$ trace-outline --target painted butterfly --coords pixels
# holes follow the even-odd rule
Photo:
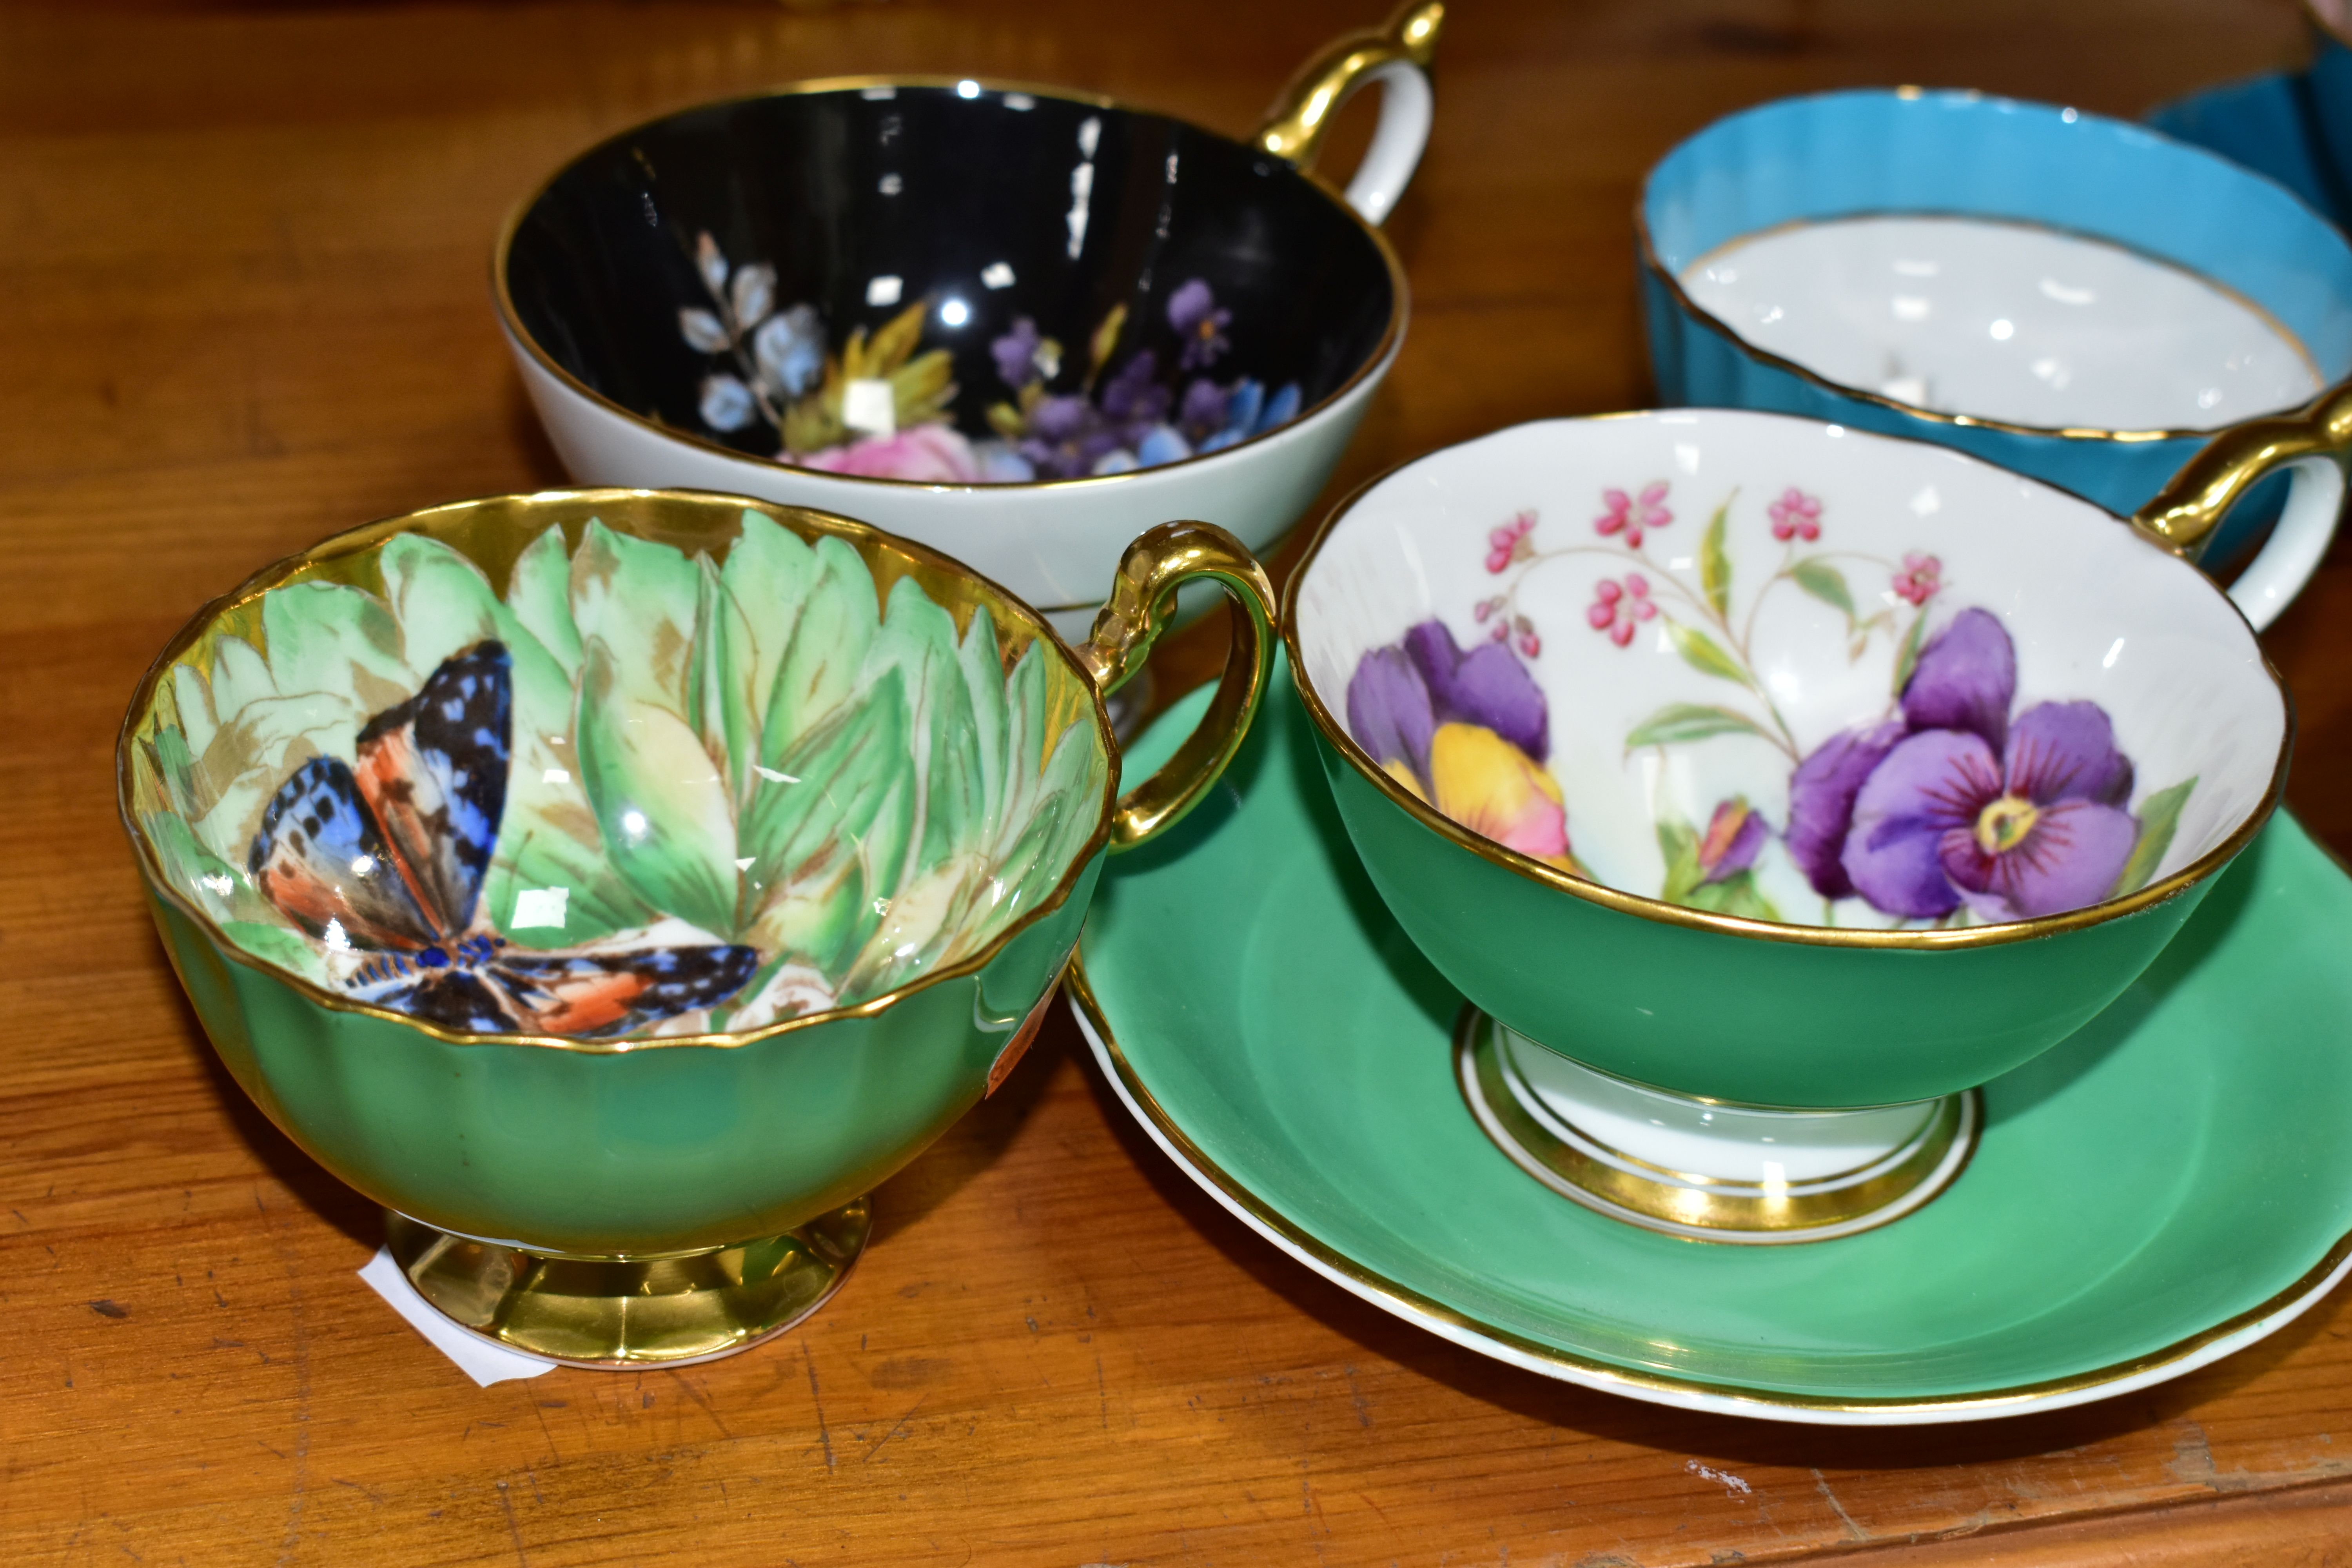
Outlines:
[[[335,954],[367,954],[343,975],[342,988],[354,997],[458,1030],[614,1036],[725,1001],[750,981],[761,963],[756,948],[719,943],[562,951],[520,950],[488,927],[481,895],[502,817],[511,750],[511,673],[507,647],[488,640],[450,656],[411,699],[376,714],[358,733],[355,767],[326,755],[302,764],[271,799],[251,847],[247,867],[263,894]]]

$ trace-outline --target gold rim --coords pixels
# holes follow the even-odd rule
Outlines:
[[[1087,979],[1082,954],[1070,964],[1066,985],[1095,1029],[1126,1093],[1195,1173],[1237,1207],[1357,1293],[1396,1315],[1429,1320],[1506,1348],[1512,1353],[1619,1391],[1711,1397],[1770,1409],[1864,1415],[1993,1413],[2002,1406],[2092,1390],[2171,1366],[2246,1327],[2310,1298],[2352,1253],[2352,1232],[2339,1237],[2317,1264],[2284,1290],[2253,1308],[2147,1354],[2084,1373],[1963,1394],[1927,1397],[1809,1395],[1641,1371],[1576,1353],[1478,1319],[1360,1265],[1297,1225],[1210,1159],[1145,1086],[1122,1048]]]
[[[1988,416],[1947,413],[1906,403],[1874,391],[1841,383],[1781,354],[1752,343],[1692,298],[1659,256],[1646,216],[1655,171],[1645,176],[1633,209],[1640,264],[1667,289],[1675,305],[1705,329],[1730,343],[1738,353],[1832,394],[1935,424],[2073,441],[2111,441],[2141,444],[2177,439],[2207,439],[2231,427],[2228,424],[2210,427],[2122,430],[2081,426],[2036,426]],[[1832,218],[1895,216],[2005,222],[2091,240],[2158,260],[2182,271],[2181,264],[2102,236],[2033,220],[1986,218],[1986,215],[1924,209],[1837,213]],[[1865,89],[1806,95],[1782,103],[1864,95],[1916,100],[1928,96],[1921,88],[1904,88],[1874,93]],[[1935,96],[1978,100],[1990,105],[2042,109],[2043,105],[1970,92],[1938,91]],[[1724,243],[1703,254],[1699,260],[1716,255],[1729,245],[1800,224],[1832,220],[1809,218],[1786,221]],[[2314,395],[2324,395],[2329,384],[2300,335],[2278,327],[2321,378],[2322,385]],[[2276,321],[2272,313],[2241,293],[2199,273],[2199,279],[2254,308],[2266,321]],[[2265,184],[2278,184],[2257,172],[2231,163],[2231,170]],[[2080,118],[2146,132],[2105,116],[2084,114]],[[1678,144],[1667,156],[1714,128],[1710,126]],[[2179,146],[2221,160],[2205,149],[2177,142]],[[1751,109],[1726,117],[1717,125],[1752,112]],[[2315,213],[2315,221],[2327,222]]]
[[[2171,559],[2220,598],[2246,630],[2282,707],[2283,732],[2271,776],[2258,803],[2220,845],[2180,870],[2130,895],[2053,915],[1952,930],[1865,930],[1774,922],[1688,909],[1574,876],[1478,835],[1417,799],[1367,754],[1327,709],[1307,674],[1299,627],[1298,597],[1325,543],[1356,505],[1391,479],[1452,448],[1442,448],[1376,474],[1341,500],[1315,529],[1286,584],[1279,621],[1294,684],[1322,738],[1390,801],[1432,830],[1483,859],[1588,902],[1652,921],[1747,939],[1823,946],[1921,951],[1953,951],[2038,939],[2140,912],[2179,896],[2222,868],[2253,839],[2282,799],[2297,725],[2291,693],[2239,608],[2211,579],[2153,539],[2115,520],[2137,544]],[[1744,418],[1774,418],[1819,428],[1822,421],[1749,410],[1715,410]],[[1955,449],[1915,437],[1856,431],[1873,439],[1912,442],[1945,454]],[[1566,420],[1574,423],[1651,418],[1656,410]]]
[[[1381,229],[1366,221],[1328,181],[1312,169],[1288,165],[1308,186],[1333,205],[1371,242],[1389,277],[1392,306],[1380,339],[1348,379],[1285,424],[1221,449],[1118,474],[994,483],[947,483],[830,473],[758,456],[648,417],[589,387],[545,350],[521,321],[507,287],[510,247],[523,220],[557,181],[595,154],[682,116],[780,98],[879,89],[948,89],[970,80],[989,93],[1017,93],[1120,113],[1160,118],[1255,156],[1272,155],[1177,117],[1109,98],[1061,88],[986,78],[913,74],[902,76],[846,76],[785,84],[767,90],[690,106],[644,121],[602,139],[567,159],[511,208],[501,226],[490,262],[494,306],[507,336],[570,393],[651,433],[755,467],[853,486],[887,486],[951,493],[1029,491],[1108,485],[1218,459],[1296,428],[1332,410],[1366,381],[1384,370],[1400,347],[1410,304],[1402,263]]]
[[[383,1020],[453,1045],[527,1047],[606,1055],[674,1047],[736,1048],[839,1020],[873,1017],[931,985],[977,973],[1017,936],[1064,905],[1087,867],[1108,842],[1118,808],[1118,745],[1096,683],[1075,654],[1039,616],[997,584],[938,552],[860,522],[803,507],[709,491],[607,487],[480,497],[389,517],[342,531],[264,568],[198,610],[156,657],[138,684],[118,733],[115,767],[118,811],[150,891],[194,922],[217,953],[280,983],[316,1005]],[[823,533],[871,545],[880,555],[903,557],[901,574],[971,584],[974,599],[1050,650],[1088,695],[1088,712],[1109,767],[1094,832],[1073,858],[1053,893],[972,956],[862,1003],[782,1020],[756,1030],[622,1040],[450,1030],[423,1019],[342,995],[246,952],[172,883],[133,809],[131,761],[137,731],[150,719],[159,684],[179,658],[222,619],[314,563],[367,552],[431,520],[505,503],[524,515],[560,508],[602,509],[623,502],[686,503],[698,510],[765,513],[789,529],[794,518]],[[560,514],[544,526],[562,526]]]
[[[1523,1075],[1507,1057],[1495,1020],[1466,1005],[1454,1032],[1457,1085],[1474,1118],[1507,1155],[1564,1195],[1633,1224],[1686,1237],[1730,1243],[1799,1243],[1849,1235],[1906,1216],[1950,1187],[1972,1157],[1981,1122],[1974,1089],[1946,1098],[1903,1145],[1844,1172],[1788,1184],[1780,1195],[1771,1195],[1758,1183],[1665,1169],[1569,1125],[1601,1157],[1548,1128],[1526,1101]],[[1946,1166],[1956,1142],[1966,1140],[1961,1155]]]

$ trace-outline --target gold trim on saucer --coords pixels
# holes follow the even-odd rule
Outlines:
[[[2282,705],[2283,729],[2273,769],[2260,798],[2222,842],[2184,868],[2128,895],[2052,915],[1957,929],[1865,929],[1783,923],[1696,910],[1627,891],[1566,872],[1465,827],[1406,789],[1360,747],[1324,703],[1309,679],[1299,626],[1298,600],[1322,549],[1349,512],[1386,481],[1438,455],[1434,452],[1403,461],[1367,479],[1336,504],[1312,531],[1287,578],[1278,619],[1295,687],[1322,739],[1383,795],[1430,829],[1490,863],[1586,901],[1644,919],[1747,939],[1811,945],[1913,951],[1946,951],[1999,945],[2074,931],[2140,911],[2174,898],[2225,868],[2255,837],[2283,798],[2296,729],[2294,698],[2257,639],[2253,647]],[[2190,563],[2181,565],[2223,602],[2253,640],[2252,628],[2224,590]],[[1778,419],[1817,429],[1823,421],[1751,410],[1720,410],[1744,417]],[[1948,456],[1953,448],[1918,437],[1862,432],[1873,439],[1911,443]],[[1578,423],[1651,418],[1656,410],[1580,416]],[[2147,530],[2134,528],[2131,536],[2178,559],[2179,553]]]
[[[870,1200],[861,1197],[782,1235],[693,1255],[656,1258],[581,1258],[548,1256],[453,1236],[387,1209],[386,1243],[404,1274],[427,1302],[458,1326],[497,1344],[579,1367],[618,1369],[688,1364],[735,1354],[789,1329],[819,1309],[839,1289],[870,1237]]]
[[[1981,1120],[1977,1089],[1945,1098],[1913,1137],[1889,1154],[1852,1170],[1778,1186],[1665,1170],[1570,1125],[1555,1126],[1534,1108],[1499,1039],[1501,1031],[1486,1014],[1466,1004],[1455,1030],[1456,1078],[1465,1101],[1481,1128],[1513,1162],[1555,1192],[1611,1217],[1685,1238],[1729,1244],[1789,1244],[1821,1240],[1875,1227],[1916,1211],[1955,1181],[1973,1153]]]
[[[590,386],[549,353],[523,324],[508,288],[509,255],[523,220],[561,178],[585,160],[685,114],[785,97],[888,89],[955,89],[972,82],[983,94],[1015,94],[1170,121],[1202,136],[1237,146],[1247,146],[1192,122],[1108,97],[1057,87],[994,79],[913,74],[835,77],[782,85],[763,91],[690,106],[646,120],[604,138],[567,158],[515,205],[501,225],[491,257],[491,293],[502,330],[541,367],[572,394],[658,437],[761,468],[855,486],[884,485],[943,492],[1013,492],[1108,486],[1212,460],[1290,430],[1331,409],[1391,361],[1401,342],[1409,310],[1408,282],[1401,260],[1381,229],[1359,214],[1339,188],[1309,167],[1295,166],[1295,172],[1351,222],[1370,241],[1389,277],[1391,304],[1381,336],[1345,381],[1283,425],[1218,450],[1115,474],[987,483],[944,483],[814,470],[742,450],[633,410]]]
[[[2303,1277],[2258,1305],[2192,1335],[2133,1358],[2068,1376],[1958,1394],[1921,1397],[1849,1397],[1818,1396],[1639,1370],[1577,1353],[1479,1319],[1364,1267],[1294,1222],[1209,1158],[1146,1087],[1125,1054],[1086,976],[1082,944],[1066,977],[1066,987],[1097,1035],[1121,1092],[1188,1167],[1191,1173],[1247,1219],[1354,1293],[1386,1310],[1451,1337],[1472,1336],[1507,1352],[1510,1357],[1615,1392],[1677,1398],[1694,1395],[1749,1406],[1755,1415],[1794,1410],[1811,1415],[1964,1419],[2008,1414],[2040,1401],[2094,1391],[2176,1364],[2250,1326],[2307,1301],[2352,1255],[2352,1233],[2345,1234]]]

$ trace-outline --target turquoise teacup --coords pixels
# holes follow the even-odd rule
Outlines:
[[[1649,174],[1637,212],[1650,352],[1662,403],[1779,411],[1942,443],[2077,493],[2120,515],[2134,515],[2198,450],[2245,421],[2297,408],[2352,374],[2352,245],[2284,188],[2217,155],[2131,124],[2051,106],[1911,89],[1838,92],[1772,102],[1718,121],[1676,146]],[[2248,613],[2264,626],[2307,581],[2342,501],[2341,468],[2317,458],[2296,471],[2286,523],[2307,546],[2273,560]],[[2230,518],[2206,552],[2218,566],[2239,560],[2282,503],[2274,486]]]
[[[1105,853],[1148,839],[1199,797],[1236,748],[1255,710],[1271,648],[1269,585],[1232,537],[1202,524],[1161,524],[1130,546],[1092,639],[1073,651],[1034,610],[957,563],[856,522],[693,491],[561,490],[453,504],[351,531],[267,570],[201,611],[162,653],[134,696],[118,747],[119,801],[168,952],[205,1029],[239,1084],[306,1152],[389,1211],[393,1252],[425,1298],[466,1327],[521,1349],[583,1364],[675,1362],[729,1353],[794,1322],[832,1291],[866,1238],[868,1193],[1000,1081],[1027,1045],[1072,950]],[[1118,749],[1100,699],[1139,667],[1182,582],[1217,582],[1240,601],[1230,662],[1209,716],[1172,762],[1121,796]]]

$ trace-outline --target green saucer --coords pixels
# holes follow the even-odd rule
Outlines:
[[[1209,801],[1168,837],[1116,861],[1087,921],[1072,991],[1107,1075],[1146,1129],[1211,1194],[1286,1252],[1360,1295],[1446,1338],[1541,1373],[1667,1405],[1850,1426],[1965,1420],[2084,1403],[2179,1375],[2273,1332],[2319,1299],[2352,1264],[2352,882],[2284,812],[2238,862],[2150,972],[2080,1034],[1985,1088],[1982,1142],[1958,1180],[1919,1211],[1875,1231],[1795,1247],[1743,1247],[1678,1239],[1610,1219],[1561,1197],[1519,1170],[1474,1121],[1454,1079],[1453,1033],[1464,1004],[1398,929],[1358,865],[1329,800],[1297,696],[1278,671],[1255,735]],[[1128,762],[1143,768],[1190,728],[1200,695],[1166,716]]]

